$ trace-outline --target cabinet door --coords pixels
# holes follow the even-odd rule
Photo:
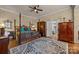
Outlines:
[[[67,28],[67,35],[68,33],[67,37],[68,41],[71,41],[69,42],[73,41],[74,36],[74,32],[73,23],[68,23]]]
[[[60,23],[59,26],[59,30],[58,28],[59,32],[59,40],[66,40],[67,31],[66,33],[67,28],[67,24],[65,23]]]
[[[59,34],[67,34],[66,29],[67,31],[67,24],[65,23],[60,23],[59,26]]]

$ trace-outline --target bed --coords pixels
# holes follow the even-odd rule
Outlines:
[[[67,54],[68,52],[68,44],[64,42],[57,41],[57,40],[44,37],[40,38],[37,39],[32,41],[25,44],[23,44],[19,46],[12,48],[8,51],[10,51],[10,54]]]
[[[40,33],[36,31],[23,31],[25,32],[21,32],[21,36],[20,41],[21,43],[25,43],[27,41],[36,39],[40,37],[41,37]],[[16,39],[16,33],[14,31],[10,31],[10,34],[8,36],[9,39]],[[17,38],[19,38],[19,35],[17,35]]]
[[[25,41],[29,40],[27,41],[32,40],[39,38],[41,35],[40,36],[39,32],[35,31],[23,31],[25,32],[21,32],[21,37],[20,41],[23,42],[27,42]]]

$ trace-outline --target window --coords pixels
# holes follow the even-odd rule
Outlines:
[[[4,25],[6,29],[12,29],[12,21],[8,20],[6,20],[5,22],[4,20]]]

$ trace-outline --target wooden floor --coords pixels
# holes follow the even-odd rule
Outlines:
[[[68,53],[71,54],[79,54],[79,44],[68,43]],[[13,39],[11,41],[10,39],[9,45],[9,49],[17,46],[16,41],[17,40]]]
[[[68,46],[68,52],[71,54],[79,54],[79,44],[77,44],[69,43]]]
[[[17,46],[17,44],[15,43],[17,43],[15,39],[11,39],[13,40],[9,40],[9,48],[8,46],[9,49]]]

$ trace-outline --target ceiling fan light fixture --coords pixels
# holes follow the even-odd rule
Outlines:
[[[38,10],[35,9],[34,11],[36,12]]]

